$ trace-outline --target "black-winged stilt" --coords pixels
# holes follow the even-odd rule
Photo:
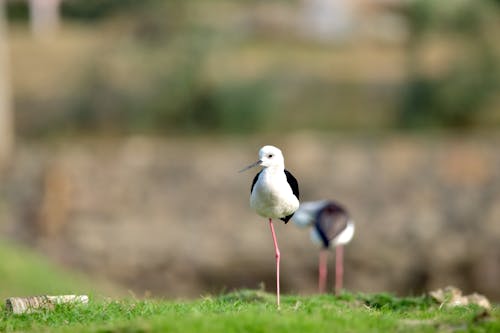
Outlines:
[[[268,218],[274,244],[276,260],[276,284],[277,304],[279,309],[280,303],[280,282],[279,278],[280,258],[280,254],[272,220],[273,219],[280,219],[287,223],[299,206],[299,193],[298,182],[290,172],[285,169],[284,158],[281,150],[273,146],[267,145],[260,149],[258,161],[241,170],[240,172],[244,171],[256,166],[261,166],[262,170],[254,177],[251,187],[250,206],[261,216]]]
[[[311,226],[311,239],[316,243],[322,245],[319,256],[319,291],[321,294],[325,290],[327,274],[327,256],[329,248],[334,247],[336,255],[335,278],[335,293],[337,294],[341,291],[343,284],[343,246],[351,241],[355,230],[354,222],[350,218],[348,212],[339,204],[335,202],[326,200],[321,201],[305,202],[301,204],[293,217],[293,222],[297,225],[302,227]]]

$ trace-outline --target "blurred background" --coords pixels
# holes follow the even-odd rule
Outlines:
[[[500,301],[500,38],[500,0],[244,0],[1,0],[0,17],[0,295],[86,291],[108,294],[186,298],[243,287],[274,289],[274,251],[266,221],[249,208],[249,190],[255,171],[240,174],[236,171],[256,160],[259,147],[270,143],[283,149],[287,166],[299,180],[302,200],[335,199],[347,206],[357,224],[357,234],[346,248],[345,287],[352,291],[388,291],[407,296],[450,284]],[[318,249],[309,241],[309,232],[283,223],[276,227],[282,255],[282,291],[304,294],[316,293]]]

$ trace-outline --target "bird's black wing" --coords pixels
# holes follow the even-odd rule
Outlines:
[[[299,197],[299,188],[298,183],[296,179],[289,171],[285,169],[284,171],[286,175],[287,181],[292,189],[293,193],[297,198],[297,199],[301,199]]]
[[[294,195],[299,199],[299,188],[298,183],[296,179],[288,170],[284,170],[287,180],[288,183],[292,189]],[[289,215],[280,219],[285,222],[285,224],[290,220],[293,215],[293,213]]]
[[[294,213],[291,214],[282,218],[279,219],[283,221],[285,222],[285,225],[291,218],[294,214]]]
[[[336,237],[348,226],[349,216],[346,210],[342,207],[333,203],[329,203],[322,209],[318,213],[315,226],[327,248],[330,241]]]
[[[252,193],[256,182],[257,182],[258,178],[262,171],[262,170],[258,173],[257,173],[252,182],[251,189],[250,193]]]

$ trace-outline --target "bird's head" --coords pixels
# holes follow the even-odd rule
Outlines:
[[[259,164],[263,167],[282,166],[284,167],[284,158],[282,153],[281,150],[276,147],[270,145],[266,145],[261,148],[259,152],[259,160],[262,162]]]
[[[257,166],[261,166],[265,168],[270,167],[279,167],[284,168],[284,158],[282,153],[280,149],[271,145],[267,145],[262,147],[259,151],[259,160],[243,169],[239,172],[245,171],[253,167]]]

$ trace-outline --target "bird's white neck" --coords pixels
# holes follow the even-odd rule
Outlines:
[[[278,165],[274,165],[272,166],[264,167],[262,170],[263,172],[271,174],[283,173],[284,171],[284,166]]]

